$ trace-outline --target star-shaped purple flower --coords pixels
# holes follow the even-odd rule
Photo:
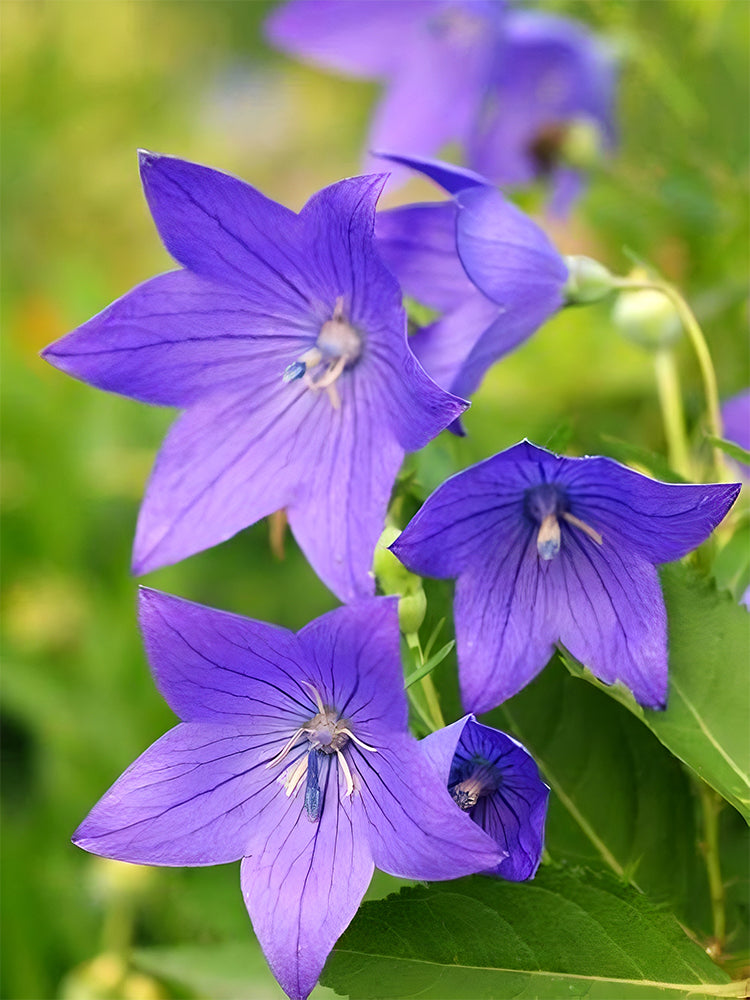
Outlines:
[[[275,626],[197,605],[156,591],[141,590],[141,626],[152,669],[161,693],[182,721],[144,752],[106,793],[74,834],[74,843],[91,853],[139,864],[182,866],[221,864],[241,859],[242,890],[251,921],[272,970],[289,997],[305,998],[313,988],[332,946],[355,914],[375,866],[400,877],[431,880],[455,878],[497,865],[503,855],[491,838],[457,810],[443,782],[407,730],[407,708],[400,661],[397,603],[394,598],[372,598],[329,612],[295,634]]]
[[[384,154],[384,158],[422,172],[454,196],[451,201],[407,206],[377,213],[376,232],[379,251],[407,294],[443,314],[438,320],[414,333],[409,344],[426,370],[442,387],[467,398],[477,389],[488,368],[530,336],[564,305],[568,269],[564,260],[541,228],[479,175],[438,161]]]
[[[422,370],[408,347],[400,287],[374,251],[374,209],[385,179],[383,175],[347,179],[314,195],[297,215],[234,177],[186,161],[147,153],[140,157],[145,195],[165,246],[185,269],[163,274],[140,285],[83,326],[46,349],[43,357],[59,368],[93,385],[147,402],[185,409],[159,454],[140,512],[134,548],[134,573],[145,573],[221,542],[266,515],[287,507],[290,527],[319,576],[343,601],[374,592],[370,566],[395,477],[406,451],[421,448],[461,412],[466,404],[438,388]]]
[[[565,458],[524,441],[450,478],[433,493],[391,547],[408,569],[427,576],[457,578],[454,608],[462,698],[466,708],[477,713],[492,709],[522,689],[547,664],[558,640],[604,683],[624,682],[641,704],[651,708],[664,708],[667,697],[667,640],[665,607],[655,565],[679,559],[705,540],[728,511],[740,491],[739,484],[677,485],[652,480],[604,457]]]
[[[567,19],[538,12],[516,10],[497,0],[313,0],[292,0],[275,11],[267,23],[267,37],[280,49],[346,75],[383,80],[386,89],[371,126],[367,147],[392,149],[425,156],[437,154],[447,143],[458,142],[464,148],[468,163],[498,183],[526,184],[540,177],[552,183],[554,209],[564,211],[581,188],[580,173],[560,160],[570,125],[583,122],[609,147],[614,142],[613,120],[614,63],[606,47],[583,26]]]
[[[544,828],[550,788],[541,780],[535,760],[522,745],[505,733],[478,723],[473,715],[468,715],[457,722],[426,737],[419,744],[445,781],[456,804],[493,838],[507,856],[495,867],[483,873],[514,881],[522,881],[533,877],[539,865],[544,845]]]

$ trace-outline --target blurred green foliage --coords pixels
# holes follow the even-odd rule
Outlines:
[[[103,952],[116,952],[130,926],[137,946],[231,941],[250,935],[236,865],[205,871],[119,872],[69,845],[70,834],[100,794],[131,760],[174,721],[152,685],[134,619],[136,584],[127,571],[137,509],[152,458],[173,414],[95,392],[48,368],[36,355],[41,347],[89,317],[139,281],[170,267],[141,196],[134,152],[139,146],[183,156],[237,173],[280,201],[298,208],[315,189],[356,172],[376,86],[339,80],[290,62],[264,47],[261,30],[268,3],[183,0],[5,0],[2,6],[3,404],[3,879],[2,996],[20,998],[104,996],[107,974],[123,996],[182,996],[179,984],[161,985],[147,978],[120,981],[110,965],[80,967]],[[721,393],[728,396],[750,383],[747,343],[748,209],[748,63],[750,7],[731,0],[586,0],[545,5],[595,24],[623,54],[619,154],[597,175],[579,211],[552,232],[562,251],[589,253],[621,273],[630,266],[629,251],[651,263],[682,288],[700,316],[717,365]],[[420,484],[430,489],[449,473],[527,436],[540,443],[565,440],[573,452],[609,451],[605,436],[656,451],[664,451],[650,358],[615,334],[606,304],[565,312],[490,373],[466,418],[468,439],[440,438],[410,466]],[[147,583],[195,600],[296,628],[335,604],[288,536],[284,560],[271,555],[268,525],[260,523],[224,545],[150,576]],[[688,414],[697,436],[702,400],[695,363],[684,344],[679,353]],[[271,995],[272,981],[262,961],[247,970],[258,996]],[[413,194],[435,198],[434,190],[418,182],[387,199],[392,204]],[[383,893],[391,883],[382,878],[372,892]]]

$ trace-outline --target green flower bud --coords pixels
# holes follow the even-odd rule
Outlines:
[[[567,124],[560,143],[560,159],[567,165],[578,169],[589,170],[600,164],[603,158],[604,149],[601,129],[593,119],[583,117],[572,121]]]
[[[563,258],[568,269],[568,280],[564,289],[567,304],[572,305],[585,304],[597,301],[606,297],[616,288],[616,279],[606,267],[595,260],[583,255],[570,255]]]
[[[656,350],[673,345],[681,337],[682,325],[677,310],[667,295],[656,289],[642,289],[644,290],[623,291],[618,297],[613,310],[612,317],[615,324],[624,337],[649,350]]]
[[[406,635],[416,634],[424,621],[427,605],[426,596],[420,582],[420,589],[401,597],[398,607],[399,623],[401,632]]]

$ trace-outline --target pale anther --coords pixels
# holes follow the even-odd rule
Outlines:
[[[560,527],[559,522],[555,513],[549,513],[542,520],[537,537],[537,548],[539,556],[546,561],[553,559],[559,553],[561,538]]]

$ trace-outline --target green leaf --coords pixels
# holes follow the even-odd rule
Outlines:
[[[737,809],[750,823],[750,740],[748,736],[748,706],[750,702],[750,673],[747,668],[747,653],[750,634],[750,615],[732,599],[684,565],[674,564],[663,568],[661,575],[669,622],[669,684],[668,707],[662,712],[647,710],[636,703],[631,693],[620,685],[606,687],[568,656],[563,657],[568,669],[606,691],[646,724],[665,746]]]
[[[447,657],[455,646],[455,641],[451,640],[426,661],[422,666],[407,677],[404,682],[405,688],[408,688],[416,682],[428,674]]]
[[[683,483],[688,481],[675,471],[661,455],[641,446],[617,438],[606,434],[598,435],[604,446],[604,452],[609,456],[625,464],[640,466],[648,471],[652,475],[666,482]]]
[[[707,441],[721,450],[730,457],[736,461],[746,465],[750,465],[750,452],[734,442],[708,434],[706,436]]]
[[[745,518],[740,523],[732,536],[723,546],[716,555],[712,569],[713,575],[719,588],[729,591],[738,602],[750,584],[750,518]]]
[[[136,968],[180,988],[189,990],[191,995],[219,1000],[277,1000],[284,1000],[285,994],[272,975],[255,940],[250,935],[246,941],[216,943],[208,945],[186,945],[140,949],[133,954],[132,960]],[[326,1000],[334,995],[325,987],[315,987],[310,1000]]]
[[[531,883],[511,883],[476,877],[455,882],[408,888],[384,900],[365,904],[337,945],[321,980],[341,994],[368,1000],[414,998],[425,1000],[487,1000],[504,997],[559,1000],[561,996],[596,1000],[653,1000],[657,997],[744,997],[742,984],[733,983],[680,928],[675,918],[608,875],[580,871],[542,869]]]

